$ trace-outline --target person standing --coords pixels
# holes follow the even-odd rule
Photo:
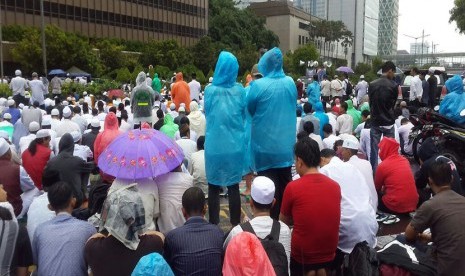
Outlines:
[[[13,95],[13,99],[15,103],[17,107],[20,103],[26,104],[25,91],[28,87],[27,80],[22,77],[22,73],[19,69],[15,71],[15,76],[11,81],[9,85],[9,86],[12,91]]]
[[[247,97],[247,107],[252,119],[251,143],[252,163],[255,170],[259,175],[269,177],[274,183],[276,188],[275,193],[276,203],[271,210],[271,217],[278,220],[282,199],[286,185],[292,180],[291,167],[294,159],[293,152],[293,147],[295,142],[296,122],[295,100],[297,96],[297,91],[292,78],[286,76],[283,71],[283,58],[281,50],[275,47],[264,54],[261,58],[258,64],[259,71],[264,77],[252,82],[250,91]]]
[[[62,92],[62,88],[63,82],[58,76],[54,76],[51,81],[52,93],[54,97],[56,96],[60,97]]]
[[[243,162],[246,150],[245,133],[244,127],[246,114],[246,98],[244,88],[239,84],[235,82],[239,69],[239,65],[236,57],[231,53],[224,51],[220,53],[216,66],[212,85],[208,86],[205,92],[205,113],[206,117],[205,156],[206,173],[208,182],[208,195],[209,217],[210,222],[214,224],[218,224],[220,211],[219,200],[219,195],[222,187],[227,187],[228,191],[230,219],[231,224],[234,226],[240,223],[241,205],[239,186],[239,182],[242,180]]]
[[[33,80],[29,81],[29,86],[31,90],[31,103],[33,103],[37,101],[39,103],[39,107],[43,110],[45,110],[45,105],[44,101],[45,99],[45,95],[49,93],[48,92],[44,84],[41,80],[40,81],[38,75],[36,72],[32,73],[32,79]]]
[[[160,93],[161,93],[161,91],[162,85],[157,73],[155,73],[153,78],[151,86],[154,91]]]
[[[363,98],[367,95],[368,91],[368,84],[365,80],[365,79],[364,75],[361,75],[359,81],[355,87],[355,91],[357,99],[357,104],[360,105],[362,101]]]
[[[190,97],[191,101],[195,100],[197,102],[200,100],[199,95],[201,90],[201,86],[199,82],[196,79],[196,73],[192,73],[192,80],[188,84],[190,91]]]
[[[378,162],[378,145],[382,136],[395,138],[395,130],[394,126],[395,122],[395,118],[393,109],[397,101],[398,85],[393,81],[396,68],[395,64],[391,61],[386,61],[382,67],[382,76],[369,84],[369,104],[371,111],[370,147],[370,155],[369,160],[375,173]]]
[[[190,93],[190,89],[188,85],[183,79],[183,74],[184,73],[180,72],[176,74],[176,81],[173,85],[171,92],[172,100],[178,108],[181,106],[181,102],[185,104],[185,108],[187,113],[190,111],[189,108],[189,104],[191,100]]]
[[[411,70],[411,74],[413,77],[411,80],[410,89],[409,100],[411,105],[418,108],[420,105],[422,98],[423,93],[423,89],[422,80],[421,80],[419,75],[419,71],[417,67],[413,67]]]
[[[313,80],[307,88],[307,93],[309,101],[309,102],[313,108],[318,102],[321,102],[321,90],[320,86],[318,82],[318,75],[314,74],[316,75],[313,75]]]
[[[328,79],[327,75],[325,75],[324,74],[323,79],[320,84],[321,90],[321,96],[323,101],[327,103],[330,101],[331,93],[331,83]]]
[[[331,96],[332,98],[337,97],[341,99],[343,95],[344,90],[343,87],[343,83],[340,81],[338,76],[336,74],[331,82]]]
[[[429,86],[428,101],[428,107],[433,108],[435,105],[436,96],[437,92],[438,81],[436,76],[434,74],[434,70],[430,70],[428,71],[429,77],[427,81]]]
[[[137,77],[136,82],[137,85],[134,88],[131,93],[131,105],[133,116],[133,121],[135,126],[142,124],[142,122],[152,123],[152,107],[158,95],[154,91],[151,87],[147,85],[146,80],[146,73],[140,72]],[[118,127],[118,124],[115,125]]]

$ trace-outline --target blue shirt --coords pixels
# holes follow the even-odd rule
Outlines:
[[[165,240],[165,248],[164,257],[170,265],[175,275],[221,275],[222,267],[222,258],[224,234],[222,230],[217,226],[209,223],[200,216],[189,218],[184,225],[168,233]]]
[[[79,220],[66,213],[59,213],[55,218],[40,225],[35,230],[32,248],[33,252],[34,262],[38,268],[38,275],[45,276],[65,275],[70,276],[75,276],[88,275],[87,269],[87,265],[84,258],[84,249],[86,241],[94,234],[96,233],[96,229],[90,224],[84,221]]]

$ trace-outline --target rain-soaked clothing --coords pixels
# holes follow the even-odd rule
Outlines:
[[[189,113],[190,109],[189,105],[191,101],[190,94],[190,89],[187,83],[183,80],[183,76],[182,72],[180,72],[176,74],[176,81],[173,86],[171,90],[172,101],[174,102],[176,106],[176,110],[178,110],[182,102],[183,104],[184,102],[186,112]]]
[[[116,137],[122,133],[119,129],[118,125],[118,121],[116,116],[113,112],[109,112],[106,117],[104,124],[104,131],[98,134],[96,139],[94,143],[94,161],[98,164],[98,159],[100,155],[106,148]]]
[[[454,76],[446,81],[445,85],[447,89],[448,93],[441,102],[440,105],[439,113],[447,117],[457,123],[465,127],[465,116],[460,116],[460,114],[465,108],[465,95],[461,78],[457,75]]]
[[[296,121],[295,100],[297,97],[297,92],[296,87],[292,78],[285,76],[282,68],[283,64],[283,59],[281,51],[277,48],[273,48],[263,55],[258,64],[259,70],[262,73],[263,77],[251,83],[251,87],[247,99],[248,110],[252,116],[251,147],[253,158],[252,162],[256,171],[263,171],[272,168],[282,168],[292,166],[294,160],[293,149],[295,143]]]
[[[136,82],[136,87],[132,90],[131,97],[131,104],[133,115],[133,122],[138,125],[141,122],[147,122],[152,123],[152,109],[156,96],[158,96],[151,87],[146,84],[146,75],[144,72],[140,72],[137,77]]]
[[[228,52],[223,51],[220,55],[216,66],[212,85],[208,86],[205,92],[205,110],[207,126],[206,128],[205,153],[205,163],[207,180],[211,184],[222,186],[227,186],[236,184],[241,181],[243,168],[244,156],[246,148],[244,124],[245,124],[245,118],[246,98],[244,88],[236,82],[239,67],[238,62],[235,56]]]

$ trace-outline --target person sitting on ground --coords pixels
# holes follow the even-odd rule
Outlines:
[[[192,171],[192,154],[197,151],[197,146],[196,142],[190,139],[190,129],[188,123],[183,123],[185,124],[182,124],[179,131],[180,133],[181,139],[177,140],[176,139],[176,144],[181,148],[184,154],[185,162],[187,162],[187,165],[185,164],[189,172]]]
[[[465,270],[465,263],[462,259],[465,253],[465,224],[463,219],[465,215],[465,198],[451,190],[451,184],[453,180],[453,175],[450,163],[443,159],[435,159],[430,164],[428,172],[428,176],[429,184],[435,195],[418,208],[412,220],[405,230],[405,237],[408,242],[413,242],[417,240],[428,242],[432,240],[435,250],[435,254],[437,262],[437,269],[438,275],[462,275]],[[422,233],[430,227],[431,234]]]
[[[342,102],[340,108],[340,114],[337,118],[336,132],[338,135],[343,134],[352,134],[353,128],[353,117],[348,114],[347,115],[348,105],[346,102]]]
[[[130,275],[139,260],[144,256],[153,252],[162,253],[163,251],[164,235],[159,232],[153,231],[144,231],[145,227],[145,212],[150,210],[145,210],[142,198],[135,185],[127,185],[123,188],[110,191],[103,207],[102,216],[99,229],[100,233],[95,234],[87,241],[84,251],[85,260],[88,263],[93,275]]]
[[[80,127],[76,122],[72,121],[73,114],[70,108],[70,107],[67,106],[63,108],[63,119],[60,124],[57,128],[56,131],[57,137],[61,137],[65,134],[67,133],[71,133],[73,131],[81,131]]]
[[[319,134],[314,134],[314,126],[312,122],[308,121],[306,123],[305,121],[303,128],[305,132],[309,133],[309,137],[317,142],[319,147],[320,151],[324,148],[322,139],[321,138]]]
[[[414,177],[408,160],[399,154],[399,145],[395,139],[387,137],[384,137],[379,144],[380,151],[379,156],[382,161],[379,165],[375,174],[375,186],[378,193],[378,210],[385,212],[395,214],[409,213],[415,210],[418,202],[418,194],[416,190]]]
[[[51,220],[43,223],[36,228],[33,239],[32,248],[34,258],[34,262],[37,266],[38,275],[88,275],[87,264],[84,258],[84,248],[86,241],[97,231],[90,223],[79,220],[71,216],[71,213],[76,206],[77,201],[73,194],[72,188],[67,182],[57,182],[50,187],[48,191],[48,196],[50,209],[54,210],[57,216]]]
[[[175,140],[179,140],[181,139],[180,130],[181,126],[185,124],[187,124],[189,127],[189,139],[195,142],[197,141],[197,133],[193,130],[190,127],[190,121],[188,117],[186,116],[185,116],[181,118],[178,124],[179,125],[179,129],[176,131],[175,136]]]
[[[181,124],[181,119],[187,116],[186,113],[185,107],[184,106],[180,106],[178,110],[178,116],[174,118],[174,123],[176,123],[179,127]]]
[[[156,123],[154,124],[153,128],[157,130],[160,130],[161,128],[164,124],[164,112],[160,109],[158,109],[156,113],[158,119]]]
[[[78,157],[87,162],[93,160],[93,153],[89,147],[81,144],[82,140],[82,136],[80,132],[76,131],[72,131],[71,134],[73,138],[74,144],[75,142],[73,155]]]
[[[40,190],[42,190],[42,175],[45,167],[47,163],[52,156],[52,152],[50,149],[50,145],[51,137],[48,130],[39,130],[36,135],[36,139],[32,141],[29,145],[28,149],[23,152],[22,157],[22,164],[24,168],[34,182],[35,186]]]
[[[175,140],[175,135],[179,128],[179,126],[178,125],[174,123],[173,118],[169,113],[164,116],[164,123],[162,127],[161,126],[160,131],[170,138],[174,140]]]
[[[312,114],[312,106],[310,103],[306,102],[303,106],[303,110],[305,114],[305,115],[301,120],[298,130],[298,132],[302,131],[304,130],[303,125],[304,127],[305,122],[309,121],[313,123],[314,127],[314,131],[313,134],[319,135],[320,133],[320,120]]]
[[[222,266],[222,256],[223,250],[222,245],[224,236],[223,232],[218,226],[208,223],[204,218],[207,208],[205,196],[202,190],[197,187],[191,187],[184,192],[182,196],[182,212],[186,220],[185,224],[169,232],[166,237],[164,256],[167,261],[176,275],[220,275]]]
[[[280,220],[288,225],[294,225],[291,240],[291,248],[290,267],[291,275],[297,275],[313,273],[319,276],[326,275],[325,269],[330,267],[335,256],[338,243],[341,208],[341,189],[337,183],[326,176],[319,173],[318,169],[320,162],[320,152],[317,143],[307,136],[297,141],[294,148],[296,170],[301,178],[289,183],[285,189],[281,211]],[[317,223],[323,221],[326,223]]]
[[[364,129],[366,121],[367,121],[370,115],[370,111],[366,109],[361,112],[361,123],[356,126],[355,131],[354,129],[353,135],[360,137],[361,130]]]
[[[244,231],[250,232],[251,229],[261,240],[272,234],[273,227],[279,228],[277,240],[282,244],[286,254],[288,263],[290,261],[291,241],[291,232],[286,224],[282,222],[273,220],[270,216],[271,207],[275,202],[274,196],[275,188],[274,184],[271,179],[264,176],[258,176],[253,180],[251,190],[251,196],[250,205],[254,218],[248,222],[234,227],[229,233],[224,242],[224,246],[225,250],[231,238]],[[275,222],[280,224],[275,226]]]
[[[320,134],[321,139],[324,139],[324,133],[323,129],[324,125],[328,124],[329,122],[329,116],[325,113],[322,102],[318,101],[313,107],[315,111],[314,116],[320,120],[320,131],[319,136]]]
[[[90,125],[91,131],[83,135],[82,138],[81,144],[84,145],[88,146],[94,155],[94,144],[97,137],[99,133],[101,128],[99,119],[93,118],[91,121]]]
[[[352,117],[353,121],[352,126],[353,124],[353,130],[360,124],[362,120],[361,116],[361,112],[359,110],[355,109],[353,105],[353,101],[350,99],[344,102],[347,103],[348,110],[347,108],[346,112],[347,114]]]
[[[327,124],[323,126],[324,135],[325,137],[323,140],[323,144],[324,148],[329,149],[333,149],[335,141],[342,139],[333,134],[333,128],[331,124]]]
[[[20,151],[21,155],[27,150],[31,142],[36,139],[36,134],[40,129],[40,124],[34,121],[30,123],[28,128],[29,132],[29,135],[25,136],[20,138],[19,143]]]
[[[192,153],[191,158],[192,164],[191,168],[193,169],[190,172],[193,177],[193,182],[194,186],[201,188],[205,194],[208,194],[208,182],[206,176],[205,159],[204,146],[205,140],[205,136],[200,136],[197,141],[197,152]]]
[[[414,127],[412,123],[407,118],[403,118],[402,120],[401,118],[401,125],[398,129],[398,132],[400,140],[400,144],[402,145],[401,152],[406,155],[412,156],[413,152],[412,147],[413,141],[409,141],[409,136],[411,132],[411,129]]]

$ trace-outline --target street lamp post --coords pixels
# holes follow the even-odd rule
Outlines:
[[[423,29],[422,35],[417,37],[412,36],[404,34],[404,36],[406,36],[410,38],[415,39],[415,43],[414,60],[414,66],[416,62],[417,46],[418,46],[417,41],[420,38],[422,38],[421,52],[421,56],[420,63],[421,63],[423,58],[423,54],[424,38],[430,36],[430,34],[425,35]]]
[[[45,76],[47,76],[47,67],[46,52],[45,33],[44,12],[44,5],[43,0],[40,0],[40,4],[41,22],[41,27],[42,45],[43,63],[43,67]]]

